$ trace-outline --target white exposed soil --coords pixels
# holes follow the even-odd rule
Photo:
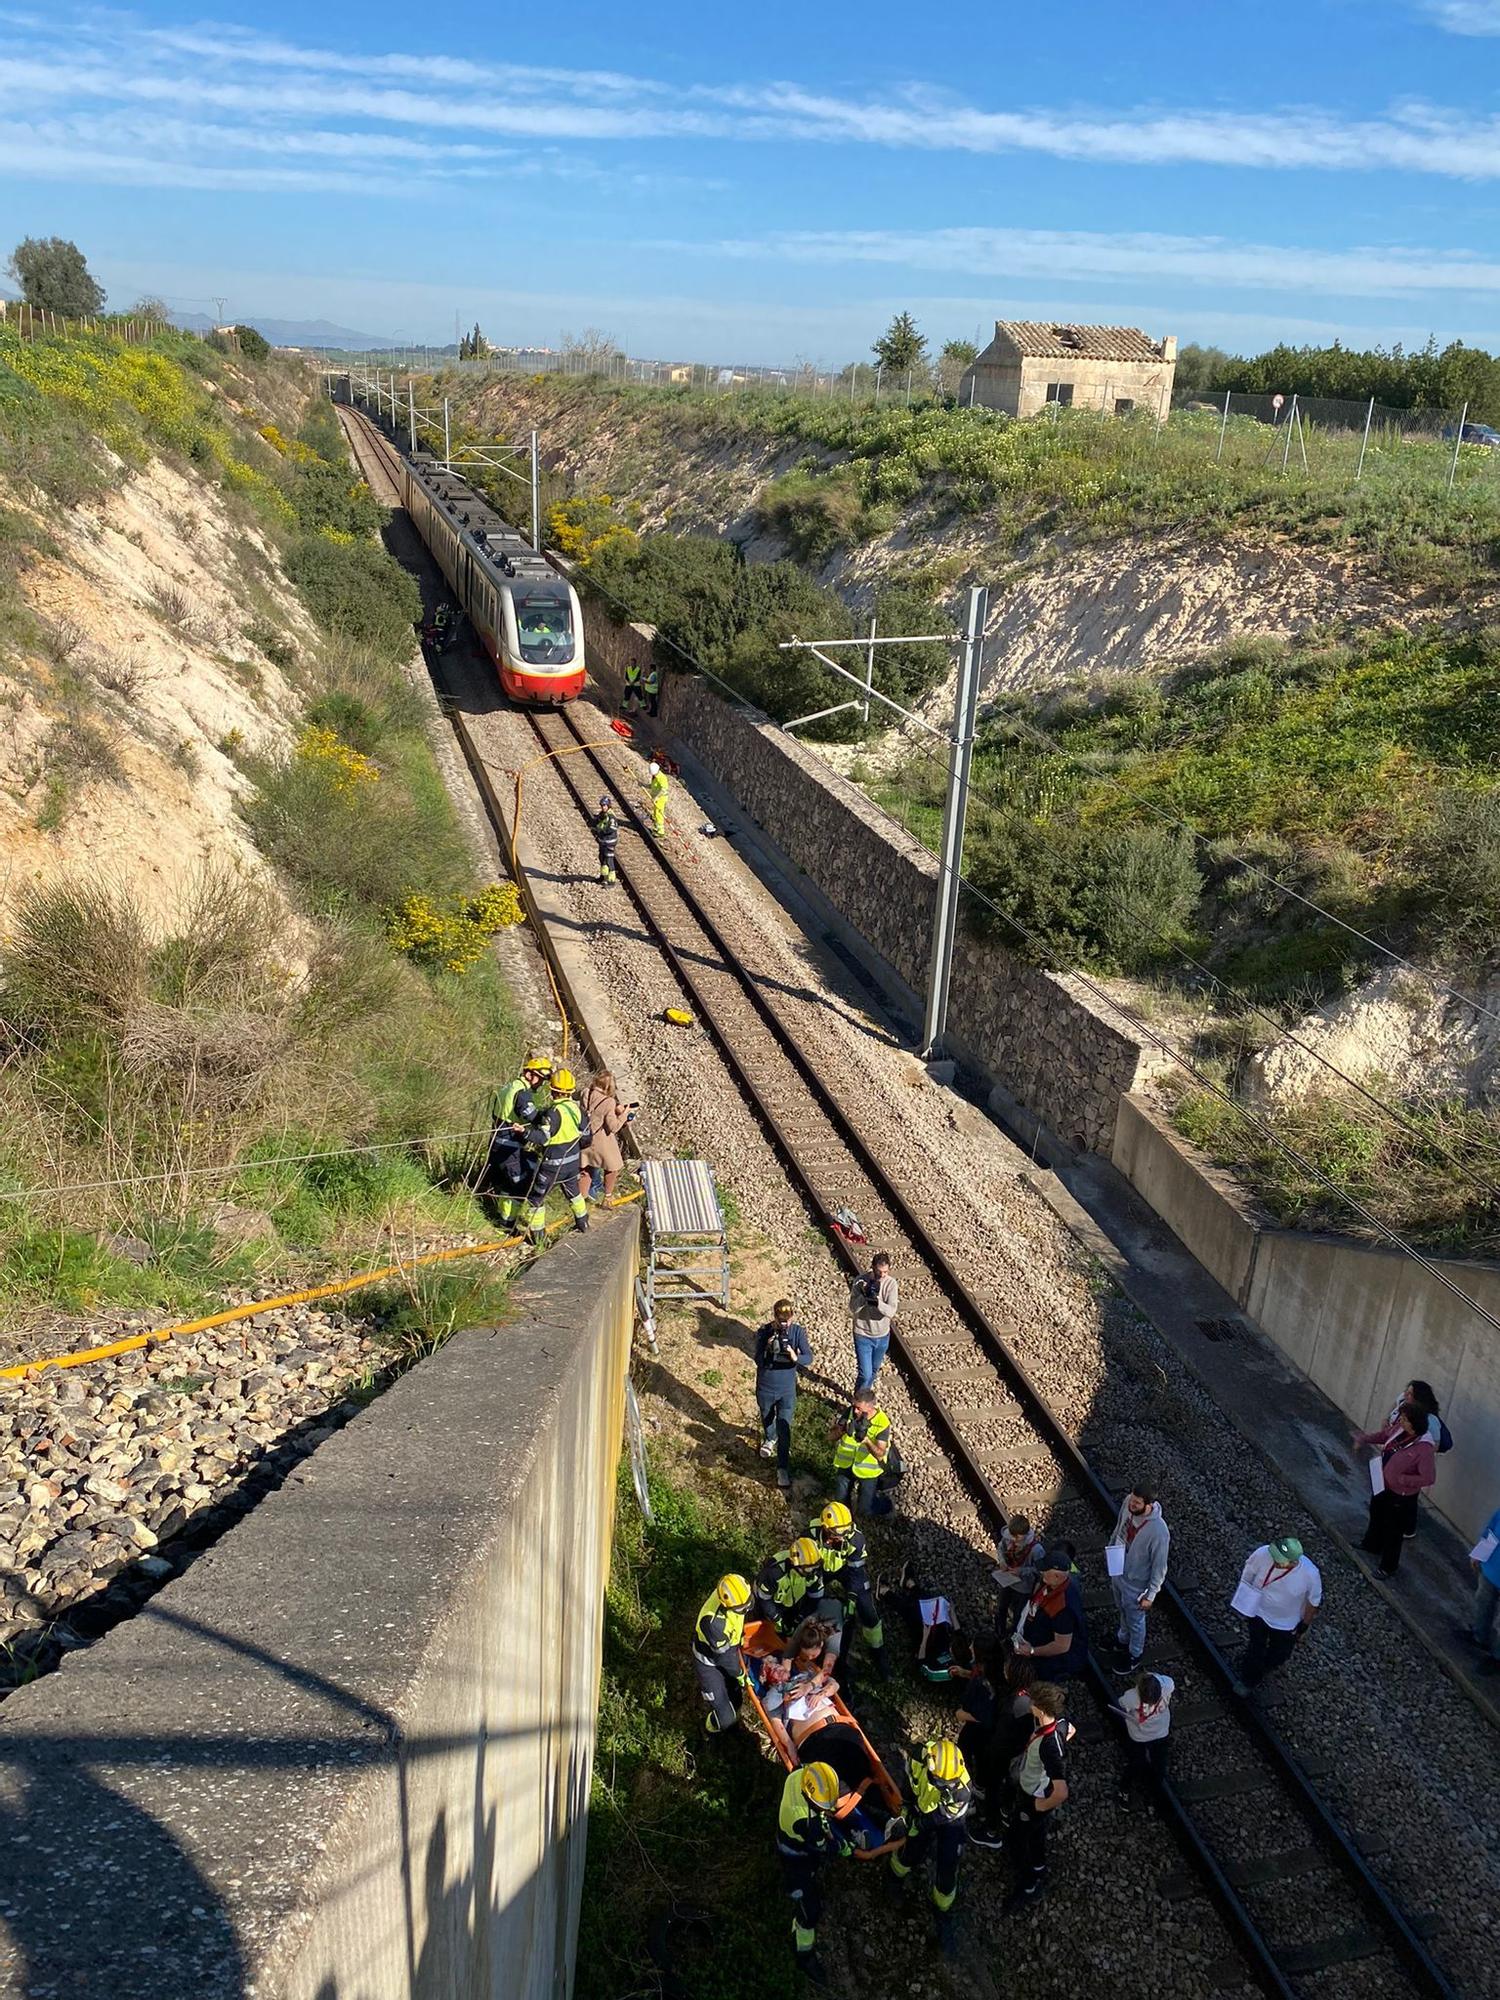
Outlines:
[[[1296,1023],[1290,1034],[1255,1057],[1247,1068],[1254,1101],[1295,1102],[1340,1084],[1334,1070],[1368,1086],[1377,1084],[1404,1100],[1459,1096],[1472,1103],[1493,1099],[1500,1070],[1500,1008],[1500,988],[1491,983],[1471,995],[1486,1013],[1439,992],[1427,981],[1398,967],[1386,967],[1366,980],[1356,991],[1328,1002]]]
[[[231,518],[213,486],[156,462],[101,500],[37,522],[59,551],[31,559],[20,585],[48,634],[51,657],[25,660],[0,687],[0,912],[28,888],[66,872],[99,872],[135,893],[149,914],[165,914],[177,903],[181,885],[204,863],[230,864],[273,884],[235,813],[245,784],[230,752],[268,749],[287,736],[297,701],[285,675],[245,637],[246,627],[265,619],[293,640],[312,637],[304,614],[255,533]],[[77,722],[106,750],[117,776],[78,749]],[[35,514],[17,495],[5,493],[6,504]]]

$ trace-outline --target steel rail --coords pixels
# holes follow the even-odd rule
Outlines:
[[[691,886],[648,831],[636,805],[620,797],[621,808],[642,838],[640,850],[708,942],[726,974],[773,1038],[805,1091],[889,1210],[953,1308],[1025,1411],[1028,1422],[1068,1471],[1101,1520],[1113,1523],[1119,1501],[1076,1443],[1063,1420],[978,1302],[758,987]],[[1323,1847],[1380,1925],[1418,1990],[1443,2000],[1454,2000],[1455,1990],[1413,1927],[1338,1821],[1300,1761],[1262,1713],[1232,1692],[1234,1670],[1170,1580],[1163,1590],[1175,1624],[1199,1654],[1228,1702],[1225,1713],[1243,1728]],[[639,916],[698,1009],[712,1038],[797,1184],[818,1213],[829,1206],[794,1139],[746,1067],[731,1027],[724,1022],[702,974],[674,944],[626,861],[620,860],[620,878]],[[1296,1995],[1271,1946],[1178,1794],[1166,1789],[1167,1817],[1264,1990],[1291,2000]],[[901,1363],[985,1512],[997,1520],[1005,1511],[981,1461],[959,1432],[954,1412],[897,1325],[895,1343]],[[583,740],[568,711],[526,712],[538,739],[550,750],[547,723],[559,721],[611,794],[621,797],[617,778]],[[450,715],[476,779],[486,768],[464,717],[456,710]],[[589,814],[584,793],[564,760],[557,760],[558,774],[585,820]],[[506,832],[500,803],[486,774],[480,784],[498,831]],[[364,433],[381,453],[396,458],[395,450],[366,419]],[[851,1271],[860,1268],[849,1247],[835,1237],[838,1253]],[[1112,1693],[1096,1664],[1096,1684]]]

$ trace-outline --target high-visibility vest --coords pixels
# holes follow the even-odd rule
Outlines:
[[[780,1611],[795,1611],[808,1599],[819,1601],[824,1594],[821,1570],[809,1576],[794,1569],[791,1564],[789,1551],[782,1551],[768,1560],[757,1580],[757,1594],[769,1598]]]
[[[870,1419],[866,1436],[862,1441],[847,1429],[837,1443],[834,1459],[835,1470],[852,1473],[855,1478],[875,1479],[885,1468],[871,1447],[891,1430],[890,1420],[883,1411],[875,1410]]]
[[[867,1559],[867,1547],[864,1535],[856,1529],[846,1530],[842,1539],[838,1541],[831,1539],[824,1530],[814,1527],[811,1532],[819,1548],[824,1572],[831,1577],[839,1576],[845,1568],[863,1569]]]
[[[641,683],[642,675],[642,666],[639,661],[631,660],[625,666],[623,678],[626,687],[636,687]]]
[[[726,1652],[737,1652],[743,1640],[745,1620],[744,1612],[729,1609],[721,1605],[716,1592],[705,1601],[695,1624],[695,1649],[714,1660]]]
[[[783,1787],[778,1820],[778,1848],[794,1857],[817,1856],[834,1851],[843,1843],[830,1815],[818,1811],[809,1804],[802,1790],[801,1769],[790,1772]]]
[[[574,1099],[565,1096],[557,1100],[550,1106],[541,1123],[547,1138],[543,1149],[545,1158],[555,1158],[564,1156],[578,1148],[583,1130],[583,1120],[580,1108]]]
[[[659,767],[650,777],[649,788],[653,799],[660,798],[665,801],[668,790],[668,780],[666,772]]]
[[[530,1124],[538,1117],[535,1089],[522,1077],[513,1080],[496,1093],[491,1102],[491,1116],[493,1124]]]
[[[659,693],[661,685],[661,670],[658,664],[653,661],[647,666],[644,676],[644,686],[647,693],[653,695]]]

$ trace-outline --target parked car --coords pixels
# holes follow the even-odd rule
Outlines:
[[[1462,442],[1490,448],[1500,448],[1500,430],[1486,424],[1474,422],[1464,422],[1462,429]],[[1442,438],[1446,441],[1454,441],[1458,434],[1458,425],[1449,425],[1442,431]]]

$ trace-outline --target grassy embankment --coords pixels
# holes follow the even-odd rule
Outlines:
[[[1247,417],[1230,420],[1222,463],[1215,462],[1219,423],[1211,412],[1176,410],[1158,433],[1153,421],[1071,410],[1019,424],[989,412],[930,404],[908,408],[748,390],[726,394],[540,377],[506,381],[502,396],[525,395],[529,416],[565,435],[575,421],[612,440],[609,479],[617,494],[652,491],[684,439],[765,441],[775,448],[807,446],[806,459],[762,495],[761,514],[805,561],[821,561],[836,548],[886,532],[903,516],[925,536],[968,517],[983,517],[985,558],[1021,557],[1038,539],[1057,533],[1092,541],[1125,532],[1188,528],[1212,538],[1233,532],[1286,536],[1304,546],[1361,554],[1394,580],[1453,588],[1494,583],[1500,563],[1500,465],[1481,447],[1462,448],[1454,493],[1445,491],[1452,450],[1439,438],[1403,442],[1375,433],[1360,484],[1353,483],[1360,437],[1341,431],[1309,431],[1307,473],[1295,448],[1285,476],[1268,428]],[[939,592],[974,561],[970,556],[912,560],[910,582]],[[438,383],[469,409],[486,392],[469,377]]]
[[[1223,1083],[1236,1084],[1246,1058],[1313,1002],[1351,987],[1380,961],[1358,938],[1259,881],[1231,858],[1238,853],[1352,926],[1421,961],[1449,966],[1459,988],[1479,985],[1500,933],[1500,636],[1432,634],[1290,648],[1259,642],[1234,645],[1167,676],[1003,701],[983,723],[966,873],[979,889],[1039,940],[1038,956],[1057,966],[1140,975],[1216,997],[1229,1019],[1200,1041],[1196,1054]],[[1280,1134],[1394,1225],[1432,1246],[1488,1253],[1500,1246],[1496,1207],[1453,1172],[1452,1155],[1488,1184],[1500,1182],[1500,1125],[1492,1111],[1419,1095],[1406,1106],[1422,1137],[1404,1131],[1338,1087],[1273,1116]],[[1349,1211],[1208,1094],[1190,1090],[1177,1104],[1181,1128],[1250,1180],[1279,1218],[1313,1227],[1350,1227]],[[942,798],[942,773],[921,757],[871,783],[877,797],[935,846]],[[975,904],[973,921],[1021,950],[1012,927]],[[1206,837],[1197,844],[1169,823],[1179,818]]]
[[[702,1738],[702,1708],[686,1652],[693,1621],[714,1579],[731,1568],[753,1576],[769,1550],[785,1544],[787,1513],[779,1495],[709,1449],[683,1456],[652,1446],[649,1487],[655,1521],[647,1525],[636,1506],[627,1466],[621,1468],[613,1565],[606,1605],[605,1655],[591,1800],[578,1979],[578,2000],[621,2000],[619,1996],[659,1990],[652,1951],[665,1949],[678,1984],[661,1989],[713,2000],[789,2000],[796,1987],[790,1944],[789,1912],[772,1846],[782,1774],[747,1731],[717,1742]],[[814,1397],[800,1397],[793,1433],[793,1476],[820,1474],[828,1464],[827,1412]]]
[[[486,939],[511,914],[505,893],[481,891],[426,739],[422,707],[407,679],[416,590],[373,538],[381,516],[348,467],[336,423],[283,363],[255,369],[174,335],[143,351],[100,337],[19,343],[0,336],[0,475],[29,507],[46,512],[98,495],[157,454],[215,484],[232,514],[270,540],[320,633],[311,647],[277,626],[270,593],[244,636],[291,679],[302,708],[291,753],[257,762],[232,745],[250,782],[243,811],[298,911],[290,935],[278,899],[241,878],[210,870],[186,888],[174,923],[154,930],[124,893],[78,879],[23,900],[0,954],[1,1174],[9,1192],[0,1242],[0,1296],[14,1309],[119,1305],[179,1314],[207,1306],[227,1284],[316,1273],[415,1233],[484,1227],[462,1184],[485,1091],[514,1055],[519,1032]],[[0,641],[13,663],[47,645],[19,583],[30,551],[60,540],[15,507],[0,517]],[[486,1278],[461,1269],[378,1303],[398,1329],[429,1329],[493,1305]],[[61,692],[80,721],[109,696],[73,661]],[[265,419],[267,408],[303,417],[293,437]],[[225,1201],[238,1211],[229,1241],[215,1211]],[[298,1163],[287,1155],[369,1149]],[[73,1182],[116,1183],[68,1193]]]

